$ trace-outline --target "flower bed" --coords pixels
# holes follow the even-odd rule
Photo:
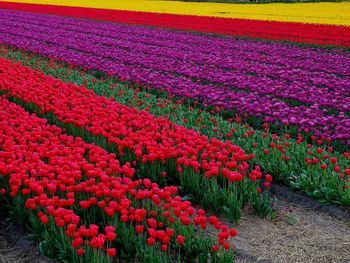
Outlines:
[[[241,148],[227,141],[223,142],[215,138],[210,139],[196,132],[175,124],[163,117],[157,118],[146,111],[141,111],[98,96],[83,87],[67,84],[38,72],[1,58],[1,71],[0,91],[7,96],[24,105],[28,109],[42,114],[54,123],[63,126],[73,134],[95,143],[116,154],[121,161],[135,162],[141,171],[139,176],[143,176],[142,171],[147,171],[146,175],[160,183],[171,182],[179,183],[182,187],[183,193],[194,195],[194,199],[205,207],[219,211],[225,208],[233,219],[238,220],[241,208],[246,201],[251,201],[260,214],[265,214],[269,212],[268,195],[258,193],[259,182],[263,177],[259,167],[249,168],[248,160],[254,159],[254,155],[245,154]],[[266,178],[265,186],[267,189],[272,179],[269,174]]]
[[[99,95],[113,98],[120,103],[148,111],[157,116],[164,116],[175,123],[197,131],[211,138],[215,137],[223,140],[230,140],[234,144],[239,145],[248,153],[254,152],[255,158],[251,162],[258,164],[265,172],[273,175],[275,179],[291,187],[302,191],[315,198],[327,203],[335,203],[339,205],[350,205],[350,197],[349,184],[350,180],[349,159],[349,153],[342,154],[330,147],[330,141],[325,138],[317,140],[313,135],[309,141],[307,136],[298,135],[298,140],[293,139],[289,134],[274,135],[267,123],[258,129],[254,129],[245,123],[245,119],[235,118],[227,120],[220,117],[220,112],[215,115],[192,106],[187,106],[184,102],[171,97],[158,97],[148,91],[143,91],[128,84],[121,84],[112,77],[97,79],[90,74],[52,59],[48,59],[3,47],[0,53],[12,60],[17,61],[67,82],[71,82],[78,85],[82,85]],[[321,169],[321,164],[326,164],[326,169]],[[336,159],[336,163],[331,162]]]
[[[329,136],[334,139],[349,143],[349,100],[347,88],[349,82],[348,69],[342,66],[348,59],[347,53],[339,51],[331,51],[325,55],[323,50],[315,50],[278,44],[266,44],[244,40],[236,41],[225,39],[204,37],[181,33],[171,33],[159,30],[86,22],[69,19],[63,20],[67,28],[55,27],[60,18],[19,14],[10,19],[21,21],[7,21],[3,27],[0,41],[49,56],[53,56],[66,61],[105,72],[130,81],[143,83],[159,89],[166,89],[173,94],[199,100],[210,105],[222,107],[227,110],[258,117],[263,121],[290,125],[311,131],[318,136]],[[182,39],[178,47],[173,46],[175,39]],[[151,44],[154,41],[158,42],[155,47],[161,51],[155,51]],[[14,34],[14,28],[24,28]],[[324,67],[331,60],[333,66]],[[104,32],[111,32],[107,37]],[[296,74],[288,74],[291,70]],[[307,56],[310,61],[304,61]],[[204,46],[198,48],[194,45]],[[129,37],[136,34],[137,37]],[[134,44],[138,40],[142,42]],[[201,55],[205,49],[205,54]]]
[[[190,15],[181,15],[141,12],[87,8],[31,4],[0,2],[0,8],[14,10],[54,15],[65,16],[123,23],[153,26],[166,28],[201,32],[267,39],[297,42],[301,43],[325,45],[332,45],[350,47],[349,35],[350,33],[349,26],[344,26],[321,24],[297,23],[291,22],[265,21],[249,19],[222,18]],[[315,13],[314,8],[312,8],[313,15]],[[301,18],[299,11],[297,17]],[[305,16],[306,20],[311,16]],[[330,17],[326,17],[328,23]],[[269,19],[271,13],[268,11]],[[289,19],[291,16],[284,16]],[[348,23],[346,19],[342,21]]]
[[[48,255],[71,262],[110,262],[119,253],[129,259],[132,254],[142,262],[171,262],[172,258],[192,261],[197,259],[204,260],[211,255],[213,262],[229,262],[232,258],[232,252],[223,252],[231,247],[228,242],[229,236],[235,236],[237,232],[223,224],[214,216],[208,217],[203,209],[196,209],[187,201],[183,201],[177,194],[177,187],[171,186],[161,188],[149,179],[134,179],[134,170],[128,162],[122,166],[114,154],[110,154],[96,145],[83,142],[81,138],[75,138],[62,133],[62,129],[47,124],[47,120],[29,114],[22,108],[0,97],[0,144],[0,198],[7,197],[11,212],[16,215],[21,223],[25,224],[29,221],[32,234],[42,241],[40,245],[41,251]],[[207,236],[205,229],[211,224],[216,227],[218,234],[217,245]]]

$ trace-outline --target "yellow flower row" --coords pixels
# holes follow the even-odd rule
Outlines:
[[[234,4],[189,2],[173,1],[143,0],[102,0],[98,1],[94,0],[7,0],[5,1],[16,2],[70,6],[112,9],[151,12],[173,14],[181,14],[233,18],[239,18],[263,20],[324,24],[345,25],[350,26],[350,2],[332,3],[308,3],[286,4],[282,3],[260,4]]]

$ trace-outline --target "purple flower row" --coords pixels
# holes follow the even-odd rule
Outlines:
[[[188,57],[180,52],[174,53],[174,51],[170,52],[161,48],[154,49],[142,43],[136,43],[136,39],[132,41],[118,40],[112,41],[108,39],[100,37],[91,38],[85,34],[75,33],[72,37],[72,32],[61,29],[56,29],[53,33],[52,28],[48,29],[41,26],[22,24],[3,23],[3,27],[21,27],[27,30],[35,30],[42,33],[45,41],[62,43],[69,41],[72,48],[72,43],[79,43],[74,45],[74,48],[79,48],[81,41],[89,41],[99,48],[99,56],[102,52],[110,54],[113,58],[118,57],[119,62],[130,64],[136,64],[161,71],[197,79],[202,83],[209,82],[215,85],[229,87],[234,87],[240,90],[246,90],[250,92],[256,92],[261,95],[271,95],[278,98],[285,98],[292,99],[309,104],[313,104],[317,101],[319,105],[342,110],[350,110],[350,97],[344,97],[344,93],[349,92],[347,89],[342,92],[341,88],[336,88],[335,92],[329,93],[327,88],[318,88],[314,86],[308,86],[303,82],[300,75],[299,80],[295,80],[288,79],[289,75],[288,71],[278,72],[277,70],[268,74],[268,65],[254,63],[254,76],[242,72],[249,72],[253,67],[251,61],[245,63],[238,60],[232,62],[228,70],[220,68],[216,65],[202,66],[205,62],[201,63],[196,55]],[[329,85],[329,80],[324,77],[320,78],[319,85]],[[333,87],[337,86],[342,87],[342,82],[347,80],[342,78],[340,84],[333,81]],[[98,50],[95,47],[90,53]],[[287,81],[292,82],[289,84],[284,83]],[[142,59],[147,55],[147,60]],[[61,39],[69,39],[64,41]]]
[[[349,139],[350,133],[350,119],[342,114],[335,116],[328,115],[316,105],[310,106],[291,107],[270,95],[264,96],[258,92],[235,92],[227,85],[204,84],[200,81],[195,82],[190,78],[198,78],[191,72],[198,70],[196,63],[202,67],[201,77],[213,70],[221,70],[214,55],[217,51],[211,52],[209,45],[207,51],[203,56],[209,65],[200,62],[194,52],[200,53],[194,46],[186,51],[185,45],[191,46],[183,40],[184,45],[177,49],[175,45],[166,44],[168,49],[164,49],[165,56],[156,53],[157,49],[150,43],[144,43],[151,40],[150,36],[153,30],[157,41],[171,41],[170,36],[167,40],[162,34],[179,35],[179,39],[193,37],[198,44],[206,37],[177,32],[114,24],[89,22],[85,21],[39,15],[20,14],[16,20],[22,19],[23,21],[6,20],[0,29],[0,41],[46,55],[50,55],[77,64],[112,73],[121,78],[125,77],[134,81],[140,81],[158,88],[167,88],[176,95],[198,98],[211,105],[223,106],[227,109],[234,109],[241,113],[246,112],[255,116],[265,116],[266,121],[277,121],[298,125],[303,128],[309,128],[319,135],[329,135],[336,139]],[[213,37],[207,37],[223,43],[216,45],[222,47],[227,40],[229,46],[233,46],[236,41],[250,48],[254,46],[260,52],[267,52],[266,44],[247,40],[238,40]],[[93,27],[107,26],[124,30],[119,37],[113,36],[103,36],[104,28],[97,29]],[[335,73],[330,72],[336,70],[338,63],[334,63],[330,66],[320,69],[320,73],[335,77]],[[333,60],[328,61],[337,61],[346,58],[347,53],[335,51]],[[238,51],[233,48],[223,49],[228,53],[244,55],[237,45]],[[311,49],[310,54],[315,53],[315,61],[321,61],[320,50]],[[285,45],[288,49],[295,48],[297,54],[304,50],[306,54],[308,49]],[[172,64],[168,58],[172,49],[177,56]],[[97,34],[85,33],[85,26],[93,30],[101,30]],[[283,51],[284,45],[278,44],[270,44],[278,51],[278,45]],[[179,63],[180,55],[187,61],[192,61],[192,63]],[[232,55],[235,59],[225,58],[233,64],[239,57]],[[33,23],[32,17],[37,17],[41,25]],[[140,33],[131,35],[132,30],[139,32],[145,30],[144,36]],[[239,75],[239,81],[244,81],[247,76]],[[342,72],[340,79],[347,78],[346,72]],[[64,27],[77,27],[75,32]],[[330,52],[326,51],[324,57],[330,57]],[[209,64],[211,57],[216,64]],[[111,34],[119,34],[114,30],[110,30]],[[226,70],[231,73],[238,74],[234,70]],[[298,70],[306,74],[312,71]],[[262,49],[258,49],[258,44],[262,44]],[[250,53],[257,54],[252,48]],[[343,94],[343,98],[348,98],[347,94]],[[275,59],[282,61],[282,57]],[[335,88],[336,92],[342,88]],[[259,64],[257,59],[254,64]],[[252,87],[246,88],[252,91]],[[292,70],[286,69],[287,73]],[[148,53],[146,47],[150,48]],[[278,90],[277,86],[272,88]],[[58,26],[57,21],[61,21]]]
[[[196,35],[184,32],[176,32],[128,25],[105,23],[97,23],[73,19],[60,17],[46,16],[10,11],[3,11],[2,16],[4,20],[23,21],[35,24],[42,25],[49,22],[51,26],[59,28],[65,28],[75,32],[80,32],[86,34],[91,34],[97,36],[107,37],[130,40],[149,44],[161,48],[166,47],[175,48],[179,50],[199,51],[199,54],[214,54],[218,62],[222,59],[241,54],[249,56],[249,60],[254,60],[255,57],[261,55],[261,52],[265,53],[264,58],[268,64],[274,64],[275,62],[280,66],[285,66],[289,69],[296,67],[306,71],[310,70],[313,72],[328,72],[334,74],[349,74],[350,65],[342,63],[345,53],[340,51],[333,50],[332,52],[328,52],[323,49],[311,49],[297,48],[277,43],[267,43],[259,42],[234,40],[230,38]],[[282,64],[276,61],[276,56],[284,60]],[[329,62],[326,68],[318,64],[326,62],[325,61]],[[152,43],[148,42],[151,37]],[[310,56],[305,56],[308,52]],[[346,60],[350,60],[349,55]]]
[[[51,39],[69,38],[71,40],[75,39],[79,42],[84,41],[89,41],[91,45],[96,45],[105,51],[114,55],[121,63],[129,63],[132,58],[135,65],[139,60],[143,61],[142,66],[158,70],[182,75],[189,78],[194,78],[202,83],[206,83],[244,90],[262,95],[271,95],[278,98],[291,99],[304,103],[313,104],[346,111],[350,110],[350,98],[348,97],[350,88],[350,75],[343,73],[341,77],[320,71],[325,68],[322,64],[318,71],[313,70],[308,72],[297,67],[281,68],[282,62],[272,66],[271,56],[262,57],[261,52],[265,53],[267,51],[255,48],[256,52],[247,53],[236,51],[230,57],[220,58],[216,53],[207,55],[198,53],[195,48],[185,51],[162,47],[161,42],[156,48],[152,47],[153,38],[147,38],[128,34],[120,33],[111,38],[112,33],[104,36],[99,35],[106,31],[90,34],[84,31],[89,29],[70,25],[59,26],[55,28],[49,21],[36,21],[28,25],[28,19],[11,16],[17,23],[8,21],[3,22],[3,26],[9,25],[17,28],[22,26],[30,30],[34,30],[46,34],[50,33]],[[120,57],[119,53],[128,54],[128,61],[123,61]],[[147,56],[147,61],[143,60],[144,56]],[[318,56],[314,59],[320,60]],[[21,19],[26,21],[18,22]],[[255,59],[260,56],[260,60]],[[332,61],[327,57],[327,61]]]

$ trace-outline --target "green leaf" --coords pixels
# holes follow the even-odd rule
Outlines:
[[[47,252],[48,246],[47,241],[45,240],[41,242],[40,242],[39,246],[39,250],[42,255],[47,256],[48,256],[48,250]]]
[[[312,196],[317,197],[321,196],[321,192],[318,190],[316,190],[312,192]]]
[[[189,194],[185,195],[182,199],[182,201],[190,201],[194,199],[194,198],[193,194]]]

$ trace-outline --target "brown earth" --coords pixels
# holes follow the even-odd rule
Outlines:
[[[243,216],[238,227],[239,234],[233,243],[238,250],[237,263],[259,262],[280,263],[350,263],[350,220],[339,219],[324,212],[319,212],[309,208],[276,199],[275,203],[276,213],[276,217],[270,220],[258,218],[252,210],[248,209],[243,212]]]

